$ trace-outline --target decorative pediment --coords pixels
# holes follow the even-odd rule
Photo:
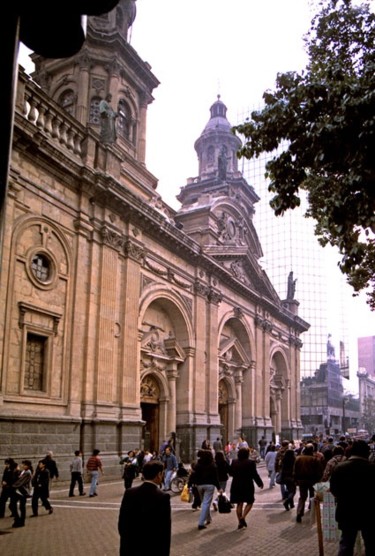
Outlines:
[[[170,338],[164,340],[164,344],[165,350],[168,356],[172,358],[174,360],[181,361],[181,362],[185,360],[186,356],[186,354],[184,350],[179,344],[176,338],[174,337],[168,337]]]
[[[282,374],[280,373],[275,372],[275,371],[272,367],[270,370],[270,384],[271,388],[283,391],[286,387],[285,380]]]
[[[233,337],[228,339],[221,344],[219,351],[219,358],[224,364],[244,367],[249,367],[251,362],[246,352],[242,346],[237,338]]]
[[[141,341],[141,351],[142,367],[145,369],[151,369],[161,371],[166,369],[168,362],[173,361],[182,362],[186,359],[186,354],[184,350],[179,344],[176,338],[170,333],[168,337],[163,337],[164,330],[156,326],[149,325],[150,329],[148,331],[144,331]]]
[[[144,331],[141,342],[141,347],[142,351],[146,351],[155,354],[159,354],[166,355],[166,352],[163,339],[161,336],[161,330],[156,327],[151,325],[149,331]]]

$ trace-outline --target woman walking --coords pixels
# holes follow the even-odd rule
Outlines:
[[[238,457],[232,463],[230,467],[230,474],[233,478],[230,491],[230,503],[237,504],[236,508],[236,512],[238,520],[238,529],[247,528],[246,517],[251,510],[255,500],[254,493],[254,480],[259,488],[263,489],[263,482],[257,471],[255,462],[249,458],[249,449],[244,447],[238,450]]]
[[[198,529],[201,530],[206,529],[206,526],[211,523],[212,520],[210,510],[214,493],[216,488],[222,493],[219,482],[217,467],[214,461],[211,450],[199,450],[198,455],[198,461],[190,478],[191,484],[195,484],[199,493],[201,500],[201,510],[198,523]]]
[[[219,484],[222,491],[225,494],[226,487],[229,475],[230,466],[226,459],[223,451],[217,451],[214,458],[217,467],[218,473]],[[214,510],[217,511],[218,509],[218,496],[213,503]]]
[[[14,519],[12,526],[14,528],[22,527],[25,525],[26,511],[26,503],[28,498],[31,498],[31,482],[33,471],[31,460],[24,460],[22,463],[22,469],[17,479],[12,486],[12,492],[10,508]]]

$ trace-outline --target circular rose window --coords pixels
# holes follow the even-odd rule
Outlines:
[[[35,286],[42,289],[49,289],[55,286],[55,284],[57,277],[57,271],[56,273],[57,265],[55,259],[50,253],[40,249],[33,249],[28,255],[28,263],[26,266],[28,276]]]

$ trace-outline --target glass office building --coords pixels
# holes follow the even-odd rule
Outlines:
[[[246,179],[255,189],[260,198],[255,208],[254,223],[259,235],[264,254],[263,266],[282,300],[286,299],[288,276],[291,271],[296,282],[295,299],[299,301],[299,315],[311,325],[309,331],[302,335],[303,347],[301,353],[301,378],[313,376],[323,362],[327,362],[327,341],[334,346],[336,360],[340,366],[342,376],[349,378],[348,359],[349,355],[348,310],[350,305],[351,291],[337,265],[340,256],[329,246],[322,248],[314,234],[314,221],[304,217],[306,206],[306,198],[301,191],[301,207],[291,210],[281,217],[276,217],[269,205],[272,194],[268,192],[268,180],[264,177],[266,161],[273,155],[266,153],[262,156],[250,161],[242,159],[239,164]],[[237,117],[239,122],[244,122],[248,114]]]

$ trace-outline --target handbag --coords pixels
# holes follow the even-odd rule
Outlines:
[[[275,482],[280,485],[281,483],[282,485],[282,479],[281,472],[277,472],[275,478]]]
[[[181,501],[190,503],[189,502],[191,501],[191,495],[190,490],[188,486],[188,484],[185,484],[181,493]]]
[[[218,509],[219,513],[230,513],[231,511],[232,506],[230,501],[225,494],[220,494],[218,498]]]

